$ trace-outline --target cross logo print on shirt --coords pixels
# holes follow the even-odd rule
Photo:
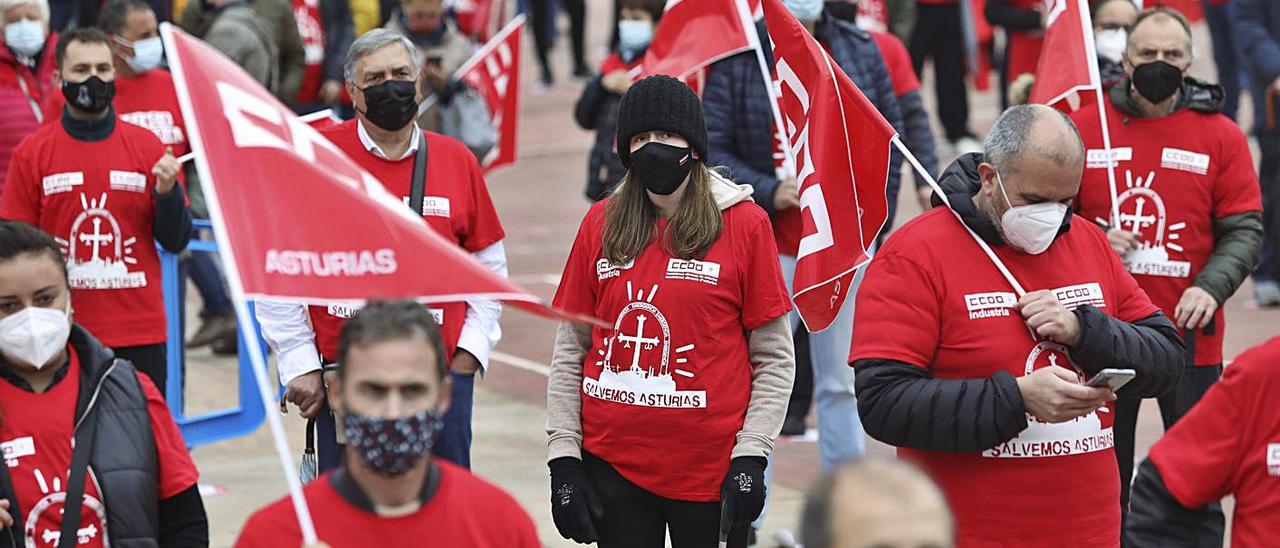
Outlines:
[[[68,238],[54,237],[66,257],[70,285],[74,289],[121,289],[147,287],[146,272],[130,272],[130,266],[138,265],[138,259],[134,255],[134,247],[138,242],[138,238],[125,234],[111,211],[107,209],[108,193],[102,193],[99,199],[91,199],[81,192],[80,199],[84,211],[73,221]]]
[[[695,345],[689,344],[673,349],[673,334],[666,317],[653,301],[659,290],[657,283],[648,290],[633,291],[632,283],[627,281],[627,295],[632,301],[619,312],[611,334],[605,341],[604,347],[598,350],[596,365],[601,368],[597,379],[584,375],[583,392],[588,396],[618,403],[649,407],[678,408],[706,408],[706,392],[701,390],[680,390],[676,377],[691,379],[696,378],[696,374],[682,367],[689,363],[689,358],[680,356],[695,349]]]
[[[1180,254],[1185,250],[1178,242],[1181,236],[1180,231],[1186,227],[1186,222],[1168,223],[1166,206],[1162,197],[1151,187],[1155,181],[1155,171],[1150,171],[1144,176],[1135,177],[1131,170],[1125,170],[1126,190],[1117,197],[1119,214],[1119,229],[1132,233],[1141,239],[1139,247],[1122,259],[1126,267],[1133,274],[1186,278],[1190,273],[1190,262],[1170,259],[1171,252]]]

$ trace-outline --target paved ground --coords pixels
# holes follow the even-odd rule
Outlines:
[[[586,156],[593,135],[575,127],[569,113],[580,86],[566,80],[547,93],[527,93],[523,98],[520,166],[493,174],[489,186],[508,233],[507,246],[512,277],[533,292],[550,300],[575,232],[587,205],[583,197]],[[559,537],[550,519],[543,427],[545,416],[545,363],[549,362],[553,324],[520,312],[508,312],[503,319],[504,336],[488,376],[478,384],[475,409],[475,471],[513,493],[537,521],[541,538],[547,546],[571,546]],[[207,497],[214,546],[229,546],[250,512],[285,493],[285,486],[265,426],[249,436],[193,450],[204,482],[220,491]],[[796,528],[803,490],[814,482],[818,463],[814,442],[785,440],[779,443],[770,510],[761,539],[769,539],[776,530]],[[209,356],[206,351],[191,353],[188,389],[189,413],[226,406],[235,396],[234,363]],[[1228,303],[1227,358],[1275,334],[1280,321],[1279,311],[1259,311],[1248,300],[1248,285]],[[997,98],[989,93],[971,96],[973,129],[984,134],[997,112]],[[1162,430],[1153,404],[1145,406],[1139,428],[1138,450],[1142,455]],[[1198,73],[1213,76],[1203,28],[1198,28]],[[285,418],[296,453],[302,440],[300,420],[292,415]],[[920,211],[907,192],[900,208],[903,221]],[[869,454],[893,455],[889,447],[870,440]],[[527,55],[525,90],[532,90],[533,63]],[[594,0],[590,19],[601,22],[606,15]],[[568,65],[567,55],[558,50],[556,59],[562,74]],[[593,29],[589,43],[600,45],[606,37]],[[933,104],[926,74],[927,104]]]

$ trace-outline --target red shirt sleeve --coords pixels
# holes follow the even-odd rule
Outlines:
[[[198,479],[198,472],[188,452],[181,434],[171,415],[167,405],[150,378],[139,372],[137,376],[145,395],[156,447],[159,472],[158,483],[159,498],[163,500],[176,495],[195,485]]]
[[[908,51],[899,38],[887,32],[871,32],[879,48],[891,80],[895,96],[900,96],[920,89],[920,84]]]
[[[474,253],[482,250],[502,240],[505,234],[487,188],[482,172],[477,162],[469,151],[465,151],[466,161],[470,179],[472,208],[469,221],[470,229],[461,243],[463,248]]]
[[[47,125],[53,123],[60,123],[61,116],[65,101],[60,92],[55,93],[49,93],[42,106],[44,118],[42,125]]]
[[[1196,508],[1225,496],[1231,492],[1234,477],[1243,454],[1245,441],[1242,437],[1245,429],[1240,427],[1246,419],[1246,410],[1258,408],[1250,406],[1250,383],[1239,363],[1227,368],[1221,380],[1150,449],[1149,457],[1159,470],[1171,494],[1185,507]]]
[[[592,208],[583,219],[561,276],[561,281],[553,300],[553,306],[571,313],[590,315],[594,315],[597,300],[598,282],[595,276],[595,259],[600,249],[598,238],[593,236],[602,222],[602,206],[598,205]]]
[[[740,293],[743,299],[742,316],[745,328],[749,331],[754,330],[790,311],[792,307],[789,291],[782,276],[776,243],[768,217],[760,210],[759,220],[753,223],[743,242],[744,246],[739,255],[739,265],[742,270]],[[749,204],[734,207],[757,207]]]
[[[894,250],[886,249],[872,259],[856,296],[857,320],[854,324],[849,362],[865,359],[889,359],[926,367],[933,361],[939,338],[941,314],[940,292],[931,278],[919,264]]]
[[[0,219],[23,222],[37,226],[40,218],[40,202],[36,175],[31,168],[28,152],[31,148],[22,144],[30,144],[30,137],[15,149],[3,187],[0,191]]]
[[[1212,189],[1213,210],[1212,215],[1215,219],[1247,212],[1262,210],[1260,186],[1252,161],[1246,138],[1237,126],[1225,121],[1222,130],[1225,134],[1221,143],[1221,150],[1217,153],[1218,165]]]

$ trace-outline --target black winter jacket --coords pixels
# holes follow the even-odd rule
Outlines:
[[[913,364],[887,359],[866,359],[853,362],[859,413],[866,432],[874,438],[896,446],[935,451],[971,452],[989,449],[1014,438],[1027,427],[1026,411],[1014,376],[1002,370],[986,378],[962,379],[933,379],[926,364]],[[1105,368],[1129,368],[1137,371],[1137,377],[1120,390],[1121,394],[1137,397],[1153,397],[1167,392],[1176,384],[1185,363],[1185,351],[1175,326],[1160,312],[1131,324],[1109,316],[1088,304],[1074,310],[1081,324],[1080,342],[1069,350],[1071,360],[1090,374]],[[977,166],[984,161],[982,154],[968,154],[956,160],[944,173],[939,182],[954,208],[968,227],[992,246],[1004,244],[995,226],[980,213],[971,198],[981,187]],[[1071,215],[1065,217],[1059,235],[1070,229]],[[935,194],[934,205],[942,205]]]

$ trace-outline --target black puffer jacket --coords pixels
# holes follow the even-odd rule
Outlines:
[[[1027,427],[1026,413],[1016,379],[1004,370],[985,378],[961,379],[933,379],[926,364],[913,364],[887,359],[866,359],[853,362],[859,413],[867,434],[879,440],[896,446],[935,451],[973,452],[988,449],[1010,440]],[[1091,374],[1108,367],[1136,369],[1138,376],[1121,390],[1121,394],[1150,398],[1171,390],[1181,373],[1186,354],[1175,327],[1160,311],[1133,324],[1118,320],[1087,304],[1074,310],[1081,324],[1081,341],[1069,351],[1072,361]],[[961,156],[945,171],[939,183],[965,224],[992,246],[1004,244],[994,225],[978,210],[972,199],[981,186],[977,168],[984,160],[980,153]],[[1067,215],[1058,234],[1070,230],[1071,215]],[[935,194],[934,205],[942,205]]]

